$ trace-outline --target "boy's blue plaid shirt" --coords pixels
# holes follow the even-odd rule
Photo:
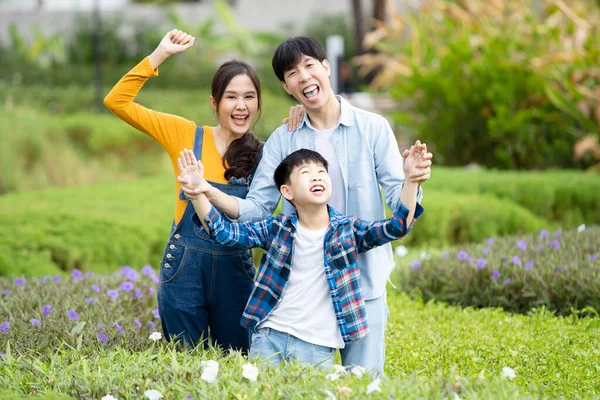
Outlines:
[[[406,221],[409,210],[400,203],[391,218],[372,222],[364,221],[352,216],[344,216],[329,206],[330,223],[324,239],[324,265],[336,317],[344,343],[349,343],[364,337],[368,331],[368,327],[360,280],[358,261],[358,254],[405,236],[413,225],[407,228]],[[259,247],[265,250],[252,292],[242,316],[241,325],[251,330],[268,317],[282,299],[283,292],[291,271],[293,256],[293,241],[298,221],[296,215],[288,217],[281,214],[260,222],[231,223],[226,221],[213,206],[205,221],[210,230],[209,235],[221,244],[241,248],[252,248]],[[417,203],[414,221],[422,214],[423,208]],[[194,215],[193,221],[201,228],[199,218]]]

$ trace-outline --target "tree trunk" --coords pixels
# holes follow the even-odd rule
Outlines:
[[[352,4],[352,8],[355,30],[355,54],[359,55],[363,53],[363,43],[365,31],[362,4],[362,0],[351,0]]]
[[[386,12],[387,1],[385,0],[374,0],[373,3],[373,18],[377,20],[385,22],[387,17]]]

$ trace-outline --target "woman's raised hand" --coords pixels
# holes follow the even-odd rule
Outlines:
[[[195,38],[187,33],[177,29],[173,29],[165,35],[153,53],[149,57],[152,68],[155,69],[165,60],[170,56],[184,51],[190,48],[195,43]]]

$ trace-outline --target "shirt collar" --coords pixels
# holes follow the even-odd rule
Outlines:
[[[330,225],[333,229],[338,226],[349,222],[350,218],[347,216],[342,214],[332,207],[328,205],[328,210],[330,218]],[[286,219],[286,223],[288,227],[292,227],[296,229],[298,221],[298,216],[296,210]]]
[[[340,102],[341,106],[341,113],[339,118],[338,123],[346,126],[350,126],[354,125],[353,114],[352,106],[350,104],[347,100],[336,94],[336,99]],[[310,122],[308,117],[308,113],[305,112],[304,118],[299,125],[298,129],[302,128],[304,125],[312,129],[312,130],[316,130]]]

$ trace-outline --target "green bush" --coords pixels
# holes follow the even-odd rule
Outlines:
[[[555,232],[541,231],[536,235],[490,239],[485,244],[458,247],[438,258],[417,260],[398,269],[399,290],[410,293],[419,293],[426,301],[432,299],[458,305],[478,308],[487,307],[500,307],[511,312],[526,313],[540,306],[561,315],[566,315],[578,310],[597,315],[600,310],[600,259],[597,258],[600,252],[600,227],[592,227],[583,231]]]
[[[597,197],[600,192],[600,177],[592,174],[586,174],[576,171],[517,172],[479,170],[475,171],[453,168],[438,168],[434,169],[431,180],[426,183],[425,190],[430,187],[436,190],[446,190],[458,193],[473,194],[487,194],[516,203],[538,216],[548,220],[557,222],[565,227],[573,227],[583,223],[592,224],[600,224],[600,202]]]
[[[565,167],[587,167],[591,161],[575,162],[571,151],[577,141],[586,135],[600,135],[600,120],[594,111],[600,104],[598,97],[590,95],[600,88],[600,79],[594,71],[600,60],[599,45],[600,9],[596,3],[580,0],[557,6],[555,2],[541,0],[537,8],[530,2],[517,2],[506,0],[491,2],[483,0],[463,1],[436,0],[423,7],[413,16],[407,18],[399,17],[378,30],[374,47],[380,51],[374,57],[364,56],[359,60],[366,72],[377,66],[383,66],[384,71],[375,83],[389,91],[405,108],[396,114],[398,123],[408,128],[415,136],[428,142],[438,155],[438,160],[447,165],[462,165],[473,163],[504,169],[534,169]]]

